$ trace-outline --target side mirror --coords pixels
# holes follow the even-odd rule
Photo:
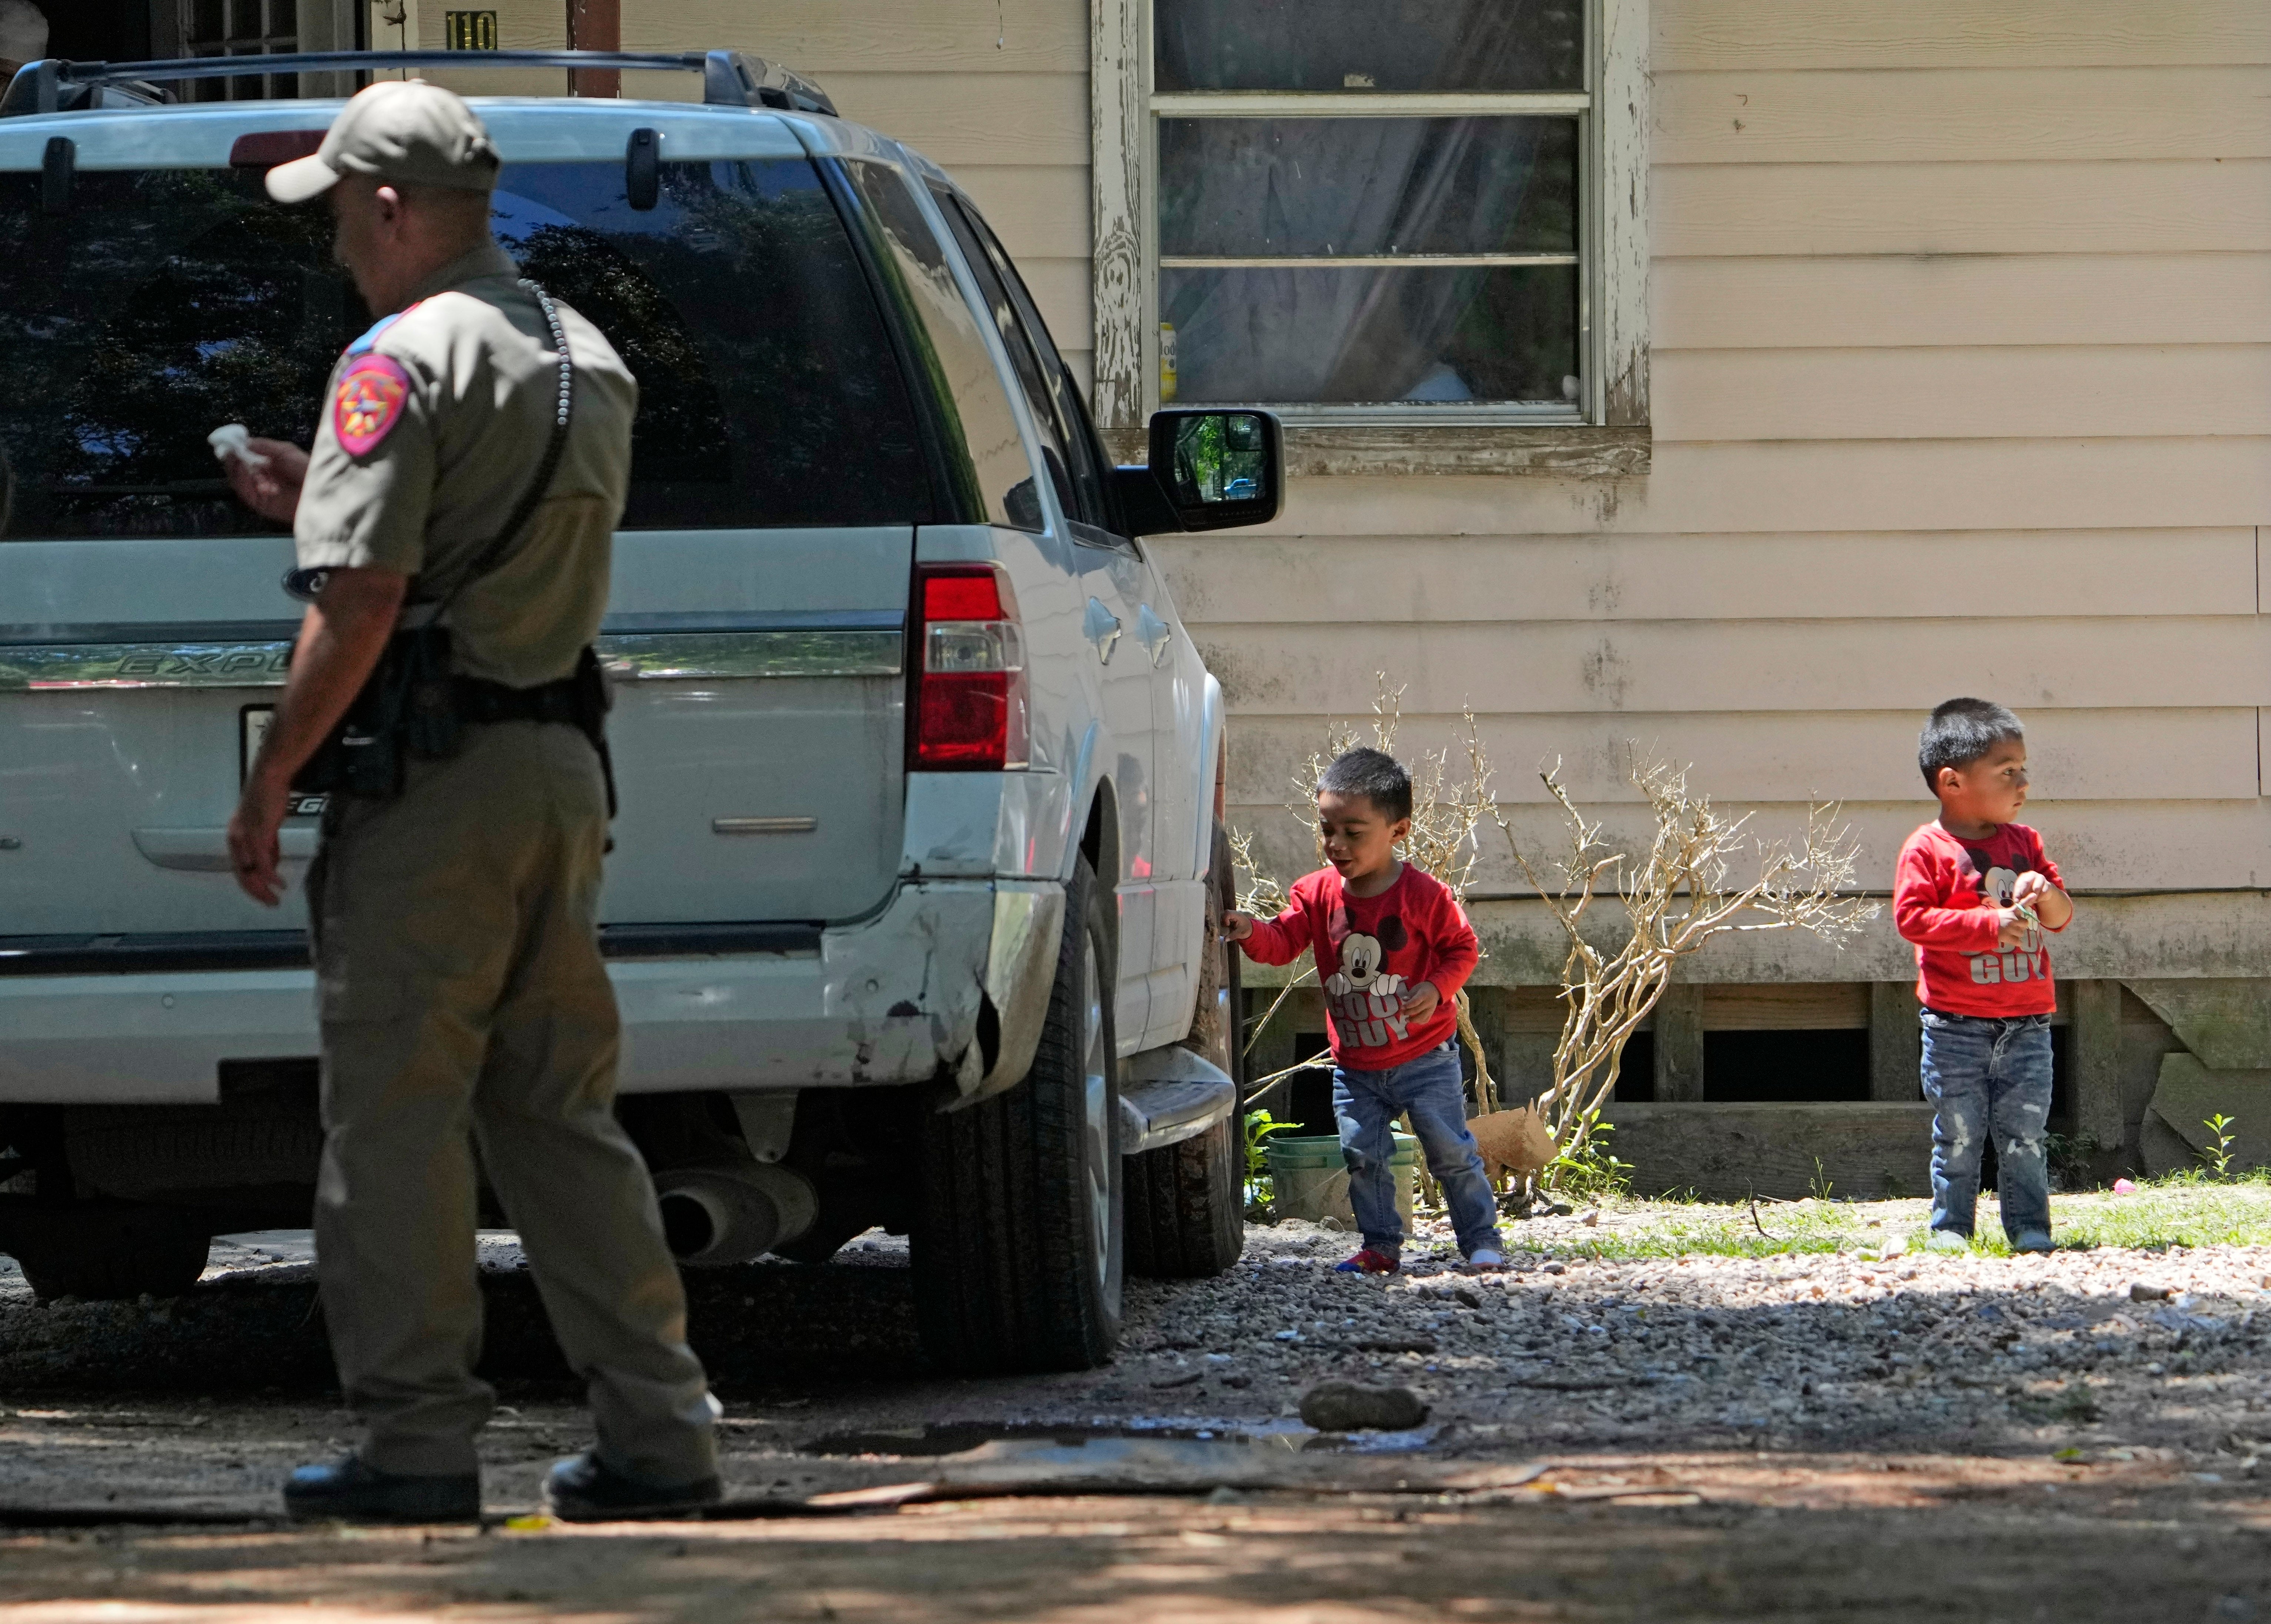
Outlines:
[[[1268,523],[1278,515],[1284,477],[1281,427],[1273,413],[1252,409],[1213,410],[1177,408],[1156,413],[1150,421],[1150,466],[1118,469],[1117,481],[1131,530],[1139,534],[1206,531]]]

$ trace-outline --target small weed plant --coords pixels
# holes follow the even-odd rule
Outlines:
[[[1274,1203],[1274,1183],[1269,1170],[1266,1151],[1267,1141],[1271,1136],[1295,1130],[1299,1123],[1277,1121],[1266,1108],[1247,1112],[1243,1118],[1246,1190],[1248,1205],[1267,1205]]]
[[[1590,1134],[1573,1148],[1560,1154],[1545,1168],[1540,1183],[1567,1199],[1590,1201],[1629,1196],[1633,1166],[1616,1158],[1610,1144],[1614,1124],[1604,1121],[1595,1124]]]
[[[2093,1164],[2105,1147],[2091,1134],[2069,1136],[2051,1132],[2045,1136],[2046,1158],[2053,1189],[2069,1192],[2091,1188]]]
[[[2199,1152],[2215,1181],[2229,1182],[2231,1177],[2232,1149],[2236,1137],[2231,1130],[2237,1126],[2236,1120],[2218,1112],[2204,1120],[2202,1125],[2211,1136],[2211,1143]]]

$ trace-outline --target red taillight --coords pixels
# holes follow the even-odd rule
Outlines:
[[[923,578],[924,617],[927,622],[957,620],[994,621],[1004,618],[1000,581],[990,570],[979,574],[927,573]]]
[[[995,566],[982,564],[924,566],[920,574],[919,663],[915,676],[912,765],[919,770],[1001,771],[1025,767],[1028,731],[1028,694],[1020,629],[1014,596]]]

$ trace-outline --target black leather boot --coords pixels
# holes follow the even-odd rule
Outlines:
[[[295,1521],[332,1520],[370,1523],[407,1523],[478,1521],[481,1508],[479,1474],[421,1475],[390,1473],[371,1467],[351,1453],[334,1463],[302,1466],[294,1470],[283,1489],[287,1514]]]
[[[557,1462],[547,1474],[544,1499],[550,1514],[564,1522],[589,1522],[663,1518],[695,1514],[722,1501],[722,1486],[715,1475],[675,1486],[652,1484],[615,1472],[590,1452]]]

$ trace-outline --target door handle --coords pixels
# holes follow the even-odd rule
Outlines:
[[[1083,625],[1083,635],[1097,648],[1100,662],[1108,664],[1113,648],[1121,632],[1121,622],[1098,600],[1091,595],[1088,601]]]
[[[1136,638],[1147,651],[1155,668],[1164,662],[1172,646],[1173,632],[1170,625],[1157,615],[1148,604],[1139,606]]]

